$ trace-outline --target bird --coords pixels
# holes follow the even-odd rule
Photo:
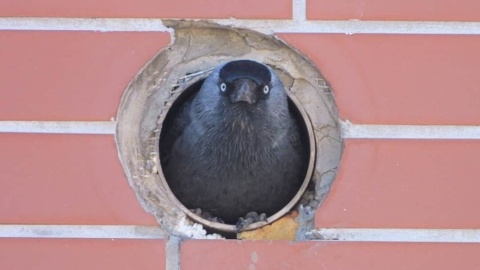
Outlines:
[[[187,209],[195,209],[218,222],[236,225],[236,230],[240,231],[253,222],[263,220],[279,211],[293,199],[303,182],[306,174],[308,159],[308,146],[306,141],[302,139],[302,129],[291,111],[285,88],[277,73],[270,66],[246,58],[222,63],[213,70],[203,82],[199,90],[181,104],[173,116],[167,115],[170,124],[163,126],[160,138],[160,157],[163,174],[173,194]]]

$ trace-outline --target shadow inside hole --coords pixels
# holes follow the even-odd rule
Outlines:
[[[159,141],[160,163],[162,165],[162,156],[166,153],[170,152],[173,143],[162,140],[167,132],[172,126],[183,104],[195,95],[200,89],[205,79],[201,79],[186,88],[175,100],[169,109],[163,122],[162,125]],[[306,121],[310,119],[304,119],[300,111],[288,95],[288,107],[293,116],[296,120],[299,128],[301,139],[305,142],[304,147],[305,159],[306,161],[303,170],[304,171],[302,179],[305,179],[295,191],[296,197],[299,197],[298,201],[292,209],[287,209],[287,212],[295,208],[300,202],[300,197],[304,194],[298,194],[301,185],[304,182],[308,182],[308,189],[303,192],[313,192],[315,186],[310,182],[310,178],[306,179],[308,168],[310,163],[315,163],[315,155],[311,155],[311,148],[310,141],[308,137],[308,130]],[[204,222],[199,222],[206,226],[207,233],[218,233],[228,239],[235,239],[237,234],[233,231],[228,231],[212,226],[212,224],[225,225],[220,223],[209,221],[200,217],[196,221],[206,221]],[[189,211],[178,198],[174,192],[169,187],[168,192],[175,197],[177,201],[181,203],[185,211]],[[284,209],[287,205],[282,205],[278,207],[279,211]],[[167,184],[169,186],[169,179],[166,179],[164,175],[162,175]],[[193,214],[190,210],[186,215]],[[236,224],[229,224],[233,226]]]

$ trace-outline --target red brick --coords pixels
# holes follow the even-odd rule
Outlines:
[[[415,0],[399,1],[365,0],[339,0],[335,1],[319,0],[307,0],[307,18],[314,19],[339,20],[339,19],[380,20],[435,20],[442,21],[446,20],[453,21],[478,21],[480,18],[480,2],[475,0],[464,0],[460,1],[450,0],[431,0],[413,1]]]
[[[122,240],[114,239],[102,240],[68,239],[0,239],[0,269],[14,269],[19,270],[36,269],[41,270],[64,269],[86,270],[99,269],[110,269],[121,270],[140,269],[145,270],[164,269],[165,265],[165,244],[163,240]]]
[[[304,34],[281,34],[282,38],[312,59],[332,85],[341,117],[356,123],[391,124],[445,124],[476,125],[480,124],[480,92],[478,88],[480,81],[478,74],[480,36],[398,35],[326,35]]]
[[[356,269],[389,269],[393,270],[408,269],[435,269],[439,270],[456,269],[479,269],[480,259],[477,255],[480,251],[480,245],[466,244],[397,243],[365,243],[343,242],[312,242],[292,243],[277,241],[272,242],[254,241],[221,241],[195,240],[182,243],[181,270],[227,269],[231,270],[240,269],[325,269],[333,270]]]
[[[107,120],[116,115],[118,105],[121,97],[129,82],[147,61],[168,44],[170,36],[166,33],[106,33],[84,32],[56,32],[2,31],[0,35],[0,58],[2,62],[0,66],[0,120]]]
[[[161,0],[143,0],[139,1],[133,0],[123,0],[119,1],[109,0],[62,1],[50,0],[32,1],[34,0],[16,1],[12,2],[7,0],[2,0],[0,3],[0,16],[10,16],[17,17],[22,16],[45,17],[141,17],[164,18],[228,18],[232,17],[239,18],[268,19],[291,18],[292,5],[290,0],[262,1],[251,0],[237,1],[206,0],[198,1],[179,0],[175,1]]]
[[[332,227],[439,228],[478,228],[480,224],[480,213],[478,209],[478,193],[480,189],[478,160],[480,160],[480,141],[471,141],[407,140],[399,141],[383,140],[379,141],[359,140],[347,140],[345,147],[339,173],[325,202],[316,213],[316,227]]]
[[[142,209],[124,174],[117,156],[113,136],[99,135],[46,135],[24,134],[5,134],[0,134],[0,170],[2,174],[0,181],[0,223],[49,224],[109,224],[156,225],[154,218]]]

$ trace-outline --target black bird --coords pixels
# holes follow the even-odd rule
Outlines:
[[[182,204],[191,209],[199,208],[211,216],[217,217],[229,224],[236,224],[239,231],[250,223],[256,221],[251,219],[261,213],[260,219],[278,212],[282,208],[294,197],[305,177],[308,159],[307,143],[301,140],[299,127],[291,113],[283,84],[273,69],[263,64],[249,60],[239,60],[220,65],[205,79],[199,91],[183,104],[166,130],[161,133],[160,146],[162,168],[169,187]],[[246,215],[248,220],[244,221]]]

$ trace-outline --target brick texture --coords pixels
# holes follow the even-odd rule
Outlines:
[[[199,1],[179,0],[175,1],[161,0],[143,0],[139,1],[133,0],[124,0],[120,1],[108,0],[63,1],[53,0],[43,0],[37,1],[31,0],[10,2],[12,1],[2,0],[0,3],[0,16],[25,17],[120,17],[171,18],[228,18],[232,17],[239,18],[266,18],[270,19],[291,18],[292,2],[288,0],[265,1],[247,0],[239,1],[205,0]]]
[[[2,174],[0,185],[0,223],[27,224],[62,224],[153,225],[157,223],[151,215],[143,211],[127,181],[117,157],[113,136],[106,136],[13,134],[0,134],[0,170]]]
[[[348,140],[346,144],[339,173],[325,202],[316,214],[316,227],[325,227],[432,228],[477,228],[480,223],[480,214],[477,210],[478,195],[477,191],[480,187],[480,183],[476,181],[479,169],[476,161],[480,159],[480,142],[476,141],[402,140]]]
[[[0,239],[0,269],[8,269],[25,270],[29,269],[48,270],[54,269],[91,270],[109,269],[122,270],[138,269],[147,270],[162,269],[165,265],[165,243],[161,240],[127,240],[109,239],[105,240],[81,239]]]
[[[0,120],[108,120],[116,115],[121,96],[130,81],[146,62],[169,43],[169,37],[168,33],[105,33],[83,32],[30,32],[0,31],[0,58],[3,62],[0,66]]]
[[[279,36],[305,54],[315,63],[323,74],[332,85],[341,117],[356,123],[389,124],[439,124],[476,125],[480,124],[480,92],[477,87],[480,83],[480,76],[477,76],[477,65],[480,61],[480,55],[477,48],[480,43],[480,36],[371,35],[343,35],[283,34]]]
[[[389,269],[393,270],[408,269],[476,269],[480,264],[480,259],[476,255],[480,250],[480,245],[411,243],[356,243],[314,242],[293,243],[276,241],[272,242],[257,241],[251,242],[227,241],[203,241],[198,240],[183,242],[182,247],[182,261],[181,270],[229,269],[233,270],[248,269],[319,269],[323,270],[366,269],[378,270]]]
[[[421,20],[454,21],[478,21],[480,18],[480,2],[473,0],[464,0],[460,1],[450,0],[428,0],[416,1],[412,0],[402,1],[362,0],[340,0],[336,1],[318,0],[307,0],[307,19],[344,20],[354,19],[363,20],[408,20],[417,21]]]

